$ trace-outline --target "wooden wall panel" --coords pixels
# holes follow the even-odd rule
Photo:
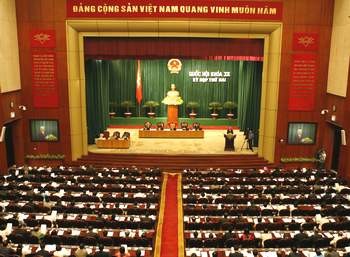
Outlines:
[[[23,93],[25,97],[24,101],[28,108],[28,110],[23,120],[23,131],[25,148],[24,149],[24,155],[31,154],[40,154],[44,153],[55,154],[65,154],[69,161],[70,154],[69,142],[69,118],[68,105],[67,62],[66,53],[65,8],[66,0],[35,0],[31,1],[23,0],[16,0],[18,32],[20,55],[22,87]],[[30,44],[30,32],[34,29],[51,29],[55,30],[56,36],[56,46],[54,50],[56,54],[57,70],[56,69],[59,95],[59,104],[58,108],[47,108],[39,109],[33,107],[31,81],[32,76],[31,57],[32,50]],[[29,123],[30,119],[59,119],[60,141],[56,143],[38,142],[31,142],[30,138]]]
[[[340,152],[339,163],[339,174],[343,177],[350,181],[350,123],[350,96],[342,97],[330,94],[326,94],[326,107],[329,111],[324,118],[326,120],[330,120],[332,114],[336,115],[336,120],[337,124],[345,130],[346,135],[347,145],[345,146],[341,146]],[[324,131],[325,144],[324,142],[325,148],[329,154],[329,159],[327,164],[329,168],[331,164],[332,153],[333,139],[332,141],[333,133],[333,129],[330,127]],[[350,88],[350,69],[349,67],[348,76],[348,93]],[[337,109],[333,112],[333,106]]]
[[[322,139],[324,136],[322,116],[320,114],[320,110],[324,108],[325,104],[325,97],[329,56],[329,51],[331,34],[333,7],[333,0],[313,0],[309,1],[295,0],[282,1],[284,6],[283,25],[283,32],[282,53],[280,76],[279,109],[277,130],[276,155],[275,162],[279,163],[281,157],[313,157],[315,153],[322,145]],[[293,111],[288,111],[288,104],[292,54],[297,53],[308,53],[300,51],[293,51],[292,46],[293,32],[311,32],[318,33],[320,38],[320,42],[318,51],[313,53],[317,54],[318,66],[317,87],[314,111],[307,112]],[[318,122],[317,141],[316,145],[300,146],[286,144],[287,136],[288,122],[295,121]],[[284,139],[283,143],[279,143],[279,139]],[[301,164],[294,163],[297,167]]]
[[[23,122],[25,129],[25,153],[30,154],[43,152],[60,153],[70,157],[68,97],[67,79],[65,23],[66,15],[65,0],[16,0],[17,9],[18,29],[21,64],[21,76],[23,83],[23,89],[24,101],[29,107]],[[312,121],[319,122],[319,129],[324,125],[324,117],[320,115],[320,111],[329,101],[325,93],[327,77],[333,8],[334,0],[284,0],[283,20],[282,53],[280,77],[279,108],[277,129],[276,158],[277,164],[281,157],[286,157],[300,155],[300,157],[313,156],[317,149],[322,146],[323,142],[322,138],[326,135],[324,131],[318,130],[317,144],[313,146],[288,146],[286,142],[280,143],[279,139],[286,140],[288,121]],[[321,39],[318,52],[319,68],[317,99],[315,111],[309,112],[288,112],[288,103],[291,66],[293,32],[318,32]],[[58,67],[57,72],[59,87],[60,103],[59,108],[53,110],[39,109],[34,109],[32,105],[30,48],[28,39],[30,30],[34,28],[48,28],[56,30],[56,51]],[[29,141],[28,120],[35,118],[59,118],[61,141],[55,144],[41,143],[33,143]],[[342,99],[338,105],[344,104]]]
[[[21,97],[21,90],[0,94],[0,131],[4,125],[12,123],[13,129],[13,139],[15,149],[14,150],[16,154],[15,159],[17,164],[22,164],[24,160],[23,130],[22,122],[22,118],[25,113],[17,107],[22,104]],[[0,174],[6,173],[7,167],[7,162],[6,155],[7,157],[5,142],[0,142]],[[15,113],[15,118],[11,118],[10,115],[11,111]],[[11,107],[11,103],[13,103],[13,107]]]

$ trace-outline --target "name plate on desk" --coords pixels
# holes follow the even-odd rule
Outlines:
[[[96,146],[99,148],[104,148],[121,149],[128,149],[130,146],[130,140],[118,139],[107,139],[109,140],[101,139],[95,139]]]
[[[139,138],[204,138],[204,131],[202,130],[153,130],[139,130]]]

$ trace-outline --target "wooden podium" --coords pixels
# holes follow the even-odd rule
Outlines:
[[[178,125],[178,105],[168,105],[167,114],[167,120],[168,124],[171,123],[176,123],[174,124]]]

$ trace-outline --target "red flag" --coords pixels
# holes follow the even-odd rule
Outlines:
[[[142,84],[141,75],[140,60],[137,60],[137,68],[136,85],[136,99],[139,105],[141,104],[142,98]]]

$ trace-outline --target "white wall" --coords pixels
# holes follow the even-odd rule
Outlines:
[[[334,11],[332,33],[330,56],[328,76],[327,92],[333,94],[344,97],[346,97],[347,93],[347,87],[349,66],[350,58],[349,60],[350,52],[350,0],[335,0],[335,4]]]
[[[21,88],[20,77],[19,55],[18,46],[17,30],[16,13],[15,0],[0,0],[0,93],[8,92],[17,90]],[[29,41],[29,34],[28,39]]]

